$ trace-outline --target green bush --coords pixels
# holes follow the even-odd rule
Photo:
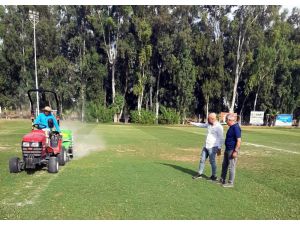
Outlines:
[[[131,118],[131,122],[133,123],[148,124],[154,124],[155,122],[155,114],[151,111],[147,111],[142,109],[140,113],[140,116],[137,110],[133,111],[132,110],[130,114]]]
[[[111,107],[115,114],[116,113],[120,113],[124,104],[125,100],[123,96],[117,93],[116,92],[115,101],[111,106]]]
[[[98,120],[98,122],[106,123],[109,122],[113,122],[114,111],[115,111],[114,109],[110,107],[106,107],[100,104],[94,103],[95,102],[91,102],[87,104],[85,115],[86,121],[90,122],[94,122]]]
[[[130,119],[132,123],[140,123],[140,117],[137,110],[133,110],[135,111],[131,111],[130,114]]]
[[[162,124],[178,124],[180,120],[180,116],[179,113],[177,113],[175,109],[171,108],[163,107],[165,106],[160,106],[160,114],[158,120],[159,123]]]

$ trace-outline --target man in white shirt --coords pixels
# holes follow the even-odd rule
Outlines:
[[[221,149],[223,142],[224,138],[223,137],[223,128],[221,124],[217,121],[217,118],[215,113],[210,113],[208,117],[208,123],[201,123],[189,122],[190,124],[203,128],[207,128],[207,134],[205,143],[202,150],[201,158],[200,160],[198,173],[194,176],[193,175],[193,179],[198,179],[203,177],[203,173],[205,165],[205,162],[208,157],[212,168],[212,175],[210,178],[211,180],[216,181],[217,179],[216,172],[217,168],[215,159],[217,152],[219,156],[221,153]]]

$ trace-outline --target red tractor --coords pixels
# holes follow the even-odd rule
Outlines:
[[[47,166],[49,173],[57,173],[59,169],[59,165],[62,166],[67,162],[69,157],[68,152],[62,145],[62,136],[56,131],[52,131],[53,125],[53,121],[48,119],[48,126],[51,130],[43,130],[47,127],[42,124],[34,124],[35,114],[33,104],[34,106],[33,100],[35,96],[40,95],[40,104],[41,108],[47,105],[51,105],[51,100],[56,102],[56,118],[59,125],[59,118],[60,114],[59,107],[59,102],[57,96],[55,92],[41,89],[33,89],[28,91],[28,94],[31,105],[31,112],[32,128],[31,132],[27,134],[23,137],[21,146],[23,159],[17,158],[19,157],[14,157],[9,160],[9,169],[11,173],[17,173],[23,170],[30,170],[35,169],[39,167]],[[32,95],[33,92],[37,95]]]

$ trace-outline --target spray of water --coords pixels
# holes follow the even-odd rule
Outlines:
[[[74,159],[78,159],[84,157],[88,155],[92,152],[99,151],[101,151],[105,149],[105,144],[103,139],[100,133],[96,131],[95,127],[91,128],[92,129],[87,129],[87,124],[76,121],[62,121],[62,129],[68,129],[72,130],[73,134],[74,155]]]

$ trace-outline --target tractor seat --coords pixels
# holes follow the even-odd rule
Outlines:
[[[57,133],[53,132],[50,137],[50,146],[53,147],[57,147],[58,146],[59,136]]]

